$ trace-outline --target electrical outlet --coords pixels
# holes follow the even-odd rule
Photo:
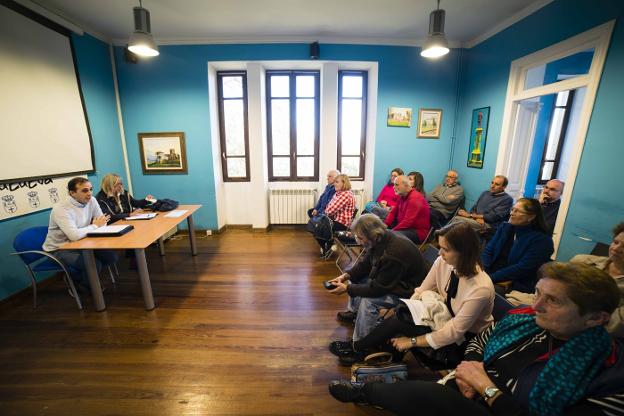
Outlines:
[[[211,236],[212,234],[212,230],[208,230],[210,229],[206,230],[206,234],[207,236]]]

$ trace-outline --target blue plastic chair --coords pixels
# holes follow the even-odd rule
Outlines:
[[[42,246],[47,235],[48,226],[40,226],[26,229],[20,232],[14,239],[13,246],[16,251],[10,255],[18,255],[25,265],[32,283],[33,293],[33,307],[37,309],[37,282],[35,277],[35,273],[42,272],[63,272],[63,278],[69,289],[70,294],[75,300],[80,310],[84,309],[73,282],[69,273],[76,273],[76,270],[66,266],[58,259],[49,253],[43,251]]]

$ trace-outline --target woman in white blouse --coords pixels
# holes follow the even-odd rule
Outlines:
[[[346,365],[362,359],[367,352],[376,347],[382,346],[389,340],[397,351],[406,351],[411,348],[429,347],[435,350],[445,347],[445,354],[460,359],[468,339],[489,325],[493,319],[491,315],[494,301],[494,289],[491,279],[479,266],[479,253],[480,249],[479,238],[475,231],[465,224],[440,229],[437,234],[440,248],[438,257],[422,284],[417,288],[411,298],[420,299],[422,293],[426,291],[437,292],[450,313],[450,319],[437,327],[415,325],[409,312],[399,307],[399,314],[395,314],[381,323],[363,339],[355,342],[350,350],[343,350],[339,357],[341,363]],[[452,358],[447,364],[454,365]]]

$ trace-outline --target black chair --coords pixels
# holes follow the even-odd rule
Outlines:
[[[428,271],[439,256],[439,249],[431,244],[427,244],[423,247],[421,247],[421,252],[427,269]]]

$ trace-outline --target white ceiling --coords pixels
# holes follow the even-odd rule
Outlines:
[[[419,45],[427,35],[430,13],[436,6],[435,0],[231,0],[224,1],[208,0],[143,0],[143,6],[150,11],[153,36],[159,44],[204,43],[308,42],[316,40],[323,42],[404,45]],[[452,46],[472,46],[547,4],[553,0],[442,0],[440,7],[446,10],[446,35]],[[139,0],[17,0],[23,4],[33,2],[103,39],[124,44],[133,29],[132,8],[138,5]]]

